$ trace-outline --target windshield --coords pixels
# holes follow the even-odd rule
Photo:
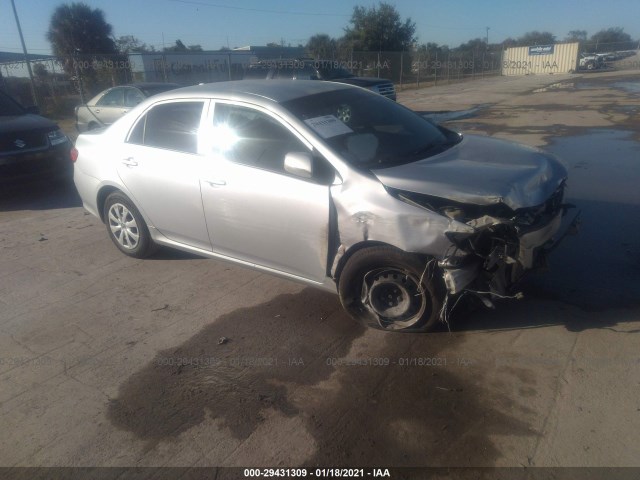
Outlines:
[[[317,133],[336,153],[354,166],[369,169],[386,168],[408,163],[440,153],[460,141],[461,137],[456,133],[437,126],[410,110],[381,96],[354,89],[345,89],[303,97],[283,103],[285,107]]]
[[[26,113],[24,109],[18,104],[9,97],[1,93],[0,94],[0,115],[5,116],[11,116],[22,115]]]

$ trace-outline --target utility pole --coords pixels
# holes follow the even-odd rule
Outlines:
[[[489,41],[489,33],[490,27],[487,26],[486,29],[486,43],[488,49]]]
[[[36,92],[34,79],[32,70],[22,32],[17,12],[14,1],[15,0],[11,0],[11,2],[14,14],[19,35],[29,76],[34,104],[37,106],[38,102]]]

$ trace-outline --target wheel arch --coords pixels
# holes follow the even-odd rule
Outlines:
[[[352,256],[357,252],[367,248],[384,246],[393,248],[401,252],[415,255],[421,257],[428,258],[428,256],[426,255],[413,252],[407,252],[392,244],[380,241],[366,240],[355,244],[348,248],[339,260],[335,270],[334,279],[337,287],[339,287],[340,277],[344,268]]]
[[[439,275],[432,275],[438,267],[432,256],[418,252],[408,252],[394,245],[382,242],[359,242],[341,266],[340,277],[337,282],[341,304],[352,317],[368,326],[381,329],[405,332],[425,332],[434,329],[441,314],[444,298],[440,286]]]
[[[99,214],[100,218],[103,223],[105,222],[104,213],[104,207],[107,197],[111,194],[115,192],[120,193],[126,197],[131,201],[130,197],[124,192],[120,189],[114,186],[110,185],[102,186],[98,192],[96,204],[97,210]]]

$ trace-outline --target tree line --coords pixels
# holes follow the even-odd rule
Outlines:
[[[419,57],[453,54],[496,52],[508,47],[552,44],[562,40],[550,32],[530,31],[517,38],[508,38],[502,42],[489,44],[486,38],[474,38],[453,48],[432,42],[419,43],[416,34],[416,24],[410,17],[403,19],[394,5],[384,2],[370,7],[355,6],[342,36],[336,39],[322,32],[311,36],[305,46],[307,53],[315,58],[328,59],[348,58],[351,52],[412,52]],[[86,86],[123,81],[118,76],[127,75],[127,69],[112,68],[101,72],[95,69],[79,72],[78,67],[89,61],[93,63],[108,60],[110,65],[125,65],[129,53],[156,52],[155,47],[147,45],[132,35],[113,37],[113,27],[106,21],[103,11],[80,2],[59,5],[53,12],[47,34],[47,38],[51,44],[54,55],[60,58],[66,73],[77,79],[81,73]],[[620,27],[611,27],[589,36],[586,30],[571,30],[563,40],[580,42],[582,50],[603,51],[614,46],[619,50],[637,48],[638,43]],[[174,44],[164,47],[161,52],[175,53],[184,52],[203,52],[201,45],[185,45],[179,38]],[[275,46],[281,44],[269,43]]]

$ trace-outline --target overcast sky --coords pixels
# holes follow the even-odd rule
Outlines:
[[[367,0],[324,0],[317,2],[285,0],[92,0],[84,2],[103,11],[107,20],[113,27],[115,36],[134,35],[144,42],[159,49],[180,39],[186,44],[199,44],[206,50],[229,46],[263,45],[269,42],[284,42],[291,45],[303,44],[315,33],[326,33],[335,37],[341,36],[355,5],[371,6],[379,3]],[[550,31],[561,41],[570,30],[580,29],[592,34],[604,28],[620,26],[635,39],[640,38],[640,1],[636,0],[495,0],[456,0],[451,2],[440,0],[400,0],[393,2],[403,18],[410,17],[416,24],[419,43],[434,42],[454,47],[473,38],[484,38],[488,26],[490,43],[499,42],[508,37],[517,37],[531,30]],[[45,37],[51,15],[55,7],[63,2],[47,0],[15,0],[28,51],[34,53],[50,53],[50,47]],[[0,51],[20,52],[21,48],[10,0],[0,0]]]

